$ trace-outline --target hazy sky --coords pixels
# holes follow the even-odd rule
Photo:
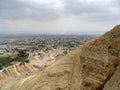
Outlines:
[[[4,33],[8,34],[15,33],[30,33],[39,34],[37,33],[46,34],[71,34],[90,33],[103,33],[109,30],[114,26],[119,24],[120,22],[120,0],[0,0],[0,34]]]

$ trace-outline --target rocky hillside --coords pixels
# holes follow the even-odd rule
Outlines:
[[[1,90],[119,90],[120,88],[120,63],[120,25],[118,25],[110,31],[105,34],[97,39],[93,41],[89,42],[81,47],[75,51],[74,51],[60,59],[55,62],[54,63],[43,70],[36,73],[25,78],[20,79],[18,80],[14,80],[8,83],[7,83],[1,87]]]
[[[38,52],[30,53],[28,59],[30,61],[26,62],[21,62],[21,63],[19,62],[10,66],[7,67],[1,70],[0,71],[0,85],[1,85],[7,82],[16,78],[19,78],[27,76],[31,74],[32,73],[38,72],[36,71],[38,70],[40,71],[41,70],[52,63],[55,62],[55,61],[58,57],[59,55],[59,57],[63,55],[63,50],[56,49],[54,50],[49,50],[49,51],[45,53],[46,52]]]

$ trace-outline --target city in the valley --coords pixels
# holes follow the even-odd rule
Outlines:
[[[11,66],[14,65],[24,64],[25,63],[32,63],[32,64],[33,66],[34,67],[38,69],[39,68],[43,68],[45,67],[56,60],[56,58],[60,58],[60,57],[65,55],[66,54],[67,54],[81,45],[82,45],[86,42],[96,37],[95,35],[35,35],[31,36],[27,35],[29,36],[21,36],[11,37],[13,36],[1,37],[0,40],[0,68],[1,70]],[[36,59],[37,60],[40,62],[39,64],[35,62],[36,63],[33,63]],[[44,61],[41,60],[45,59],[44,60]]]

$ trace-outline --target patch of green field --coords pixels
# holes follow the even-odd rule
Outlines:
[[[3,66],[11,65],[10,64],[11,61],[12,63],[12,59],[9,57],[0,57],[0,68],[1,70]]]
[[[18,54],[18,56],[14,59],[13,60],[13,61],[24,62],[27,60],[28,56],[28,54],[23,54],[22,53]]]
[[[0,57],[0,69],[4,68],[2,67],[6,67],[10,65],[12,65],[10,64],[14,61],[22,62],[22,63],[30,61],[26,58],[28,58],[28,54],[23,53],[25,54],[21,53],[20,54],[19,53],[17,57],[13,59],[7,56],[5,57]]]

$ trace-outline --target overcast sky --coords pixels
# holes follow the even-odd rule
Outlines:
[[[109,30],[116,25],[120,24],[120,0],[0,0],[0,34],[5,33],[3,34],[25,33],[44,34],[71,34],[90,33],[103,33]]]

